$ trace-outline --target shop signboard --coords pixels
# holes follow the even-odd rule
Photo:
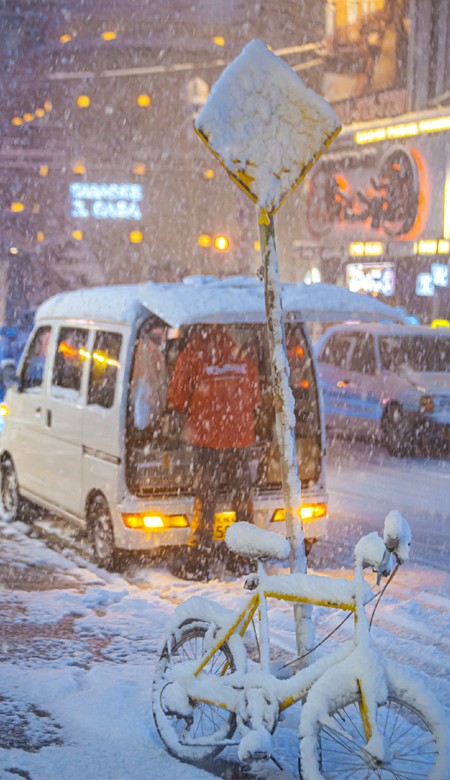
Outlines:
[[[324,156],[308,179],[306,191],[306,225],[303,234],[305,240],[314,240],[324,246],[331,244],[344,246],[354,241],[413,242],[424,236],[442,236],[445,181],[445,168],[441,162],[446,156],[445,143],[446,132],[426,134],[352,146]]]

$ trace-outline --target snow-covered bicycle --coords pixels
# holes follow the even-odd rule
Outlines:
[[[153,684],[153,712],[157,730],[168,752],[182,761],[198,764],[217,755],[229,744],[239,745],[238,757],[245,764],[273,758],[270,742],[282,712],[301,699],[299,774],[303,780],[356,780],[370,778],[381,780],[446,780],[449,775],[449,743],[444,710],[418,677],[397,664],[380,657],[373,644],[365,605],[375,597],[362,572],[368,565],[380,576],[392,577],[400,564],[408,558],[411,534],[407,521],[395,510],[386,517],[383,538],[374,532],[362,538],[355,547],[355,576],[350,580],[307,574],[267,574],[262,561],[269,559],[286,560],[289,545],[283,537],[245,523],[234,524],[227,532],[227,545],[235,552],[257,561],[257,571],[246,578],[245,587],[253,593],[242,611],[234,613],[205,598],[193,597],[177,607],[167,629]],[[267,610],[268,598],[347,611],[354,617],[354,639],[286,678],[272,670]],[[257,637],[260,664],[248,664],[243,638],[256,613],[260,616]]]

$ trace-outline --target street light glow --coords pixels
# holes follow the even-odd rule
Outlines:
[[[12,202],[11,205],[11,211],[17,213],[24,211],[25,207],[23,203],[21,202]]]
[[[118,37],[117,36],[116,32],[112,31],[104,31],[101,36],[104,41],[110,41],[114,40]]]
[[[23,119],[20,117],[17,116],[12,119],[12,124],[15,126],[21,126],[23,123]]]
[[[143,238],[143,234],[139,231],[135,230],[137,231],[131,231],[129,235],[129,239],[131,243],[136,244],[138,244],[142,242]]]
[[[226,251],[229,247],[229,240],[226,236],[220,235],[215,237],[214,242],[214,246],[216,250],[221,251]]]
[[[77,103],[78,107],[82,108],[86,108],[90,106],[90,99],[88,95],[78,95]]]
[[[138,94],[137,101],[138,106],[143,107],[149,107],[151,103],[151,99],[149,95],[144,93],[139,95]]]
[[[72,39],[72,35],[68,33],[64,34],[62,34],[59,39],[61,43],[65,44],[66,43],[70,42]]]

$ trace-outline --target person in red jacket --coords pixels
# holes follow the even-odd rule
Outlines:
[[[215,509],[221,483],[225,483],[237,520],[252,521],[251,481],[248,448],[255,442],[254,421],[254,410],[261,403],[258,369],[255,363],[233,340],[225,326],[212,325],[196,328],[186,347],[177,358],[169,389],[168,402],[177,411],[187,416],[187,436],[194,449],[194,479],[195,507],[187,553],[173,568],[174,574],[205,579],[212,551]]]

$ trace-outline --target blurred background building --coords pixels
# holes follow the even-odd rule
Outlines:
[[[426,321],[450,314],[448,275],[450,226],[450,5],[447,0],[280,0],[276,4],[261,0],[109,0],[0,0],[0,41],[3,54],[0,73],[2,103],[0,142],[1,197],[0,268],[0,322],[12,323],[54,292],[92,284],[177,280],[188,274],[255,274],[260,263],[255,207],[233,184],[193,132],[193,119],[223,69],[253,37],[264,40],[297,71],[304,81],[331,101],[345,125],[342,135],[276,217],[282,276],[288,280],[334,281],[405,306]]]

